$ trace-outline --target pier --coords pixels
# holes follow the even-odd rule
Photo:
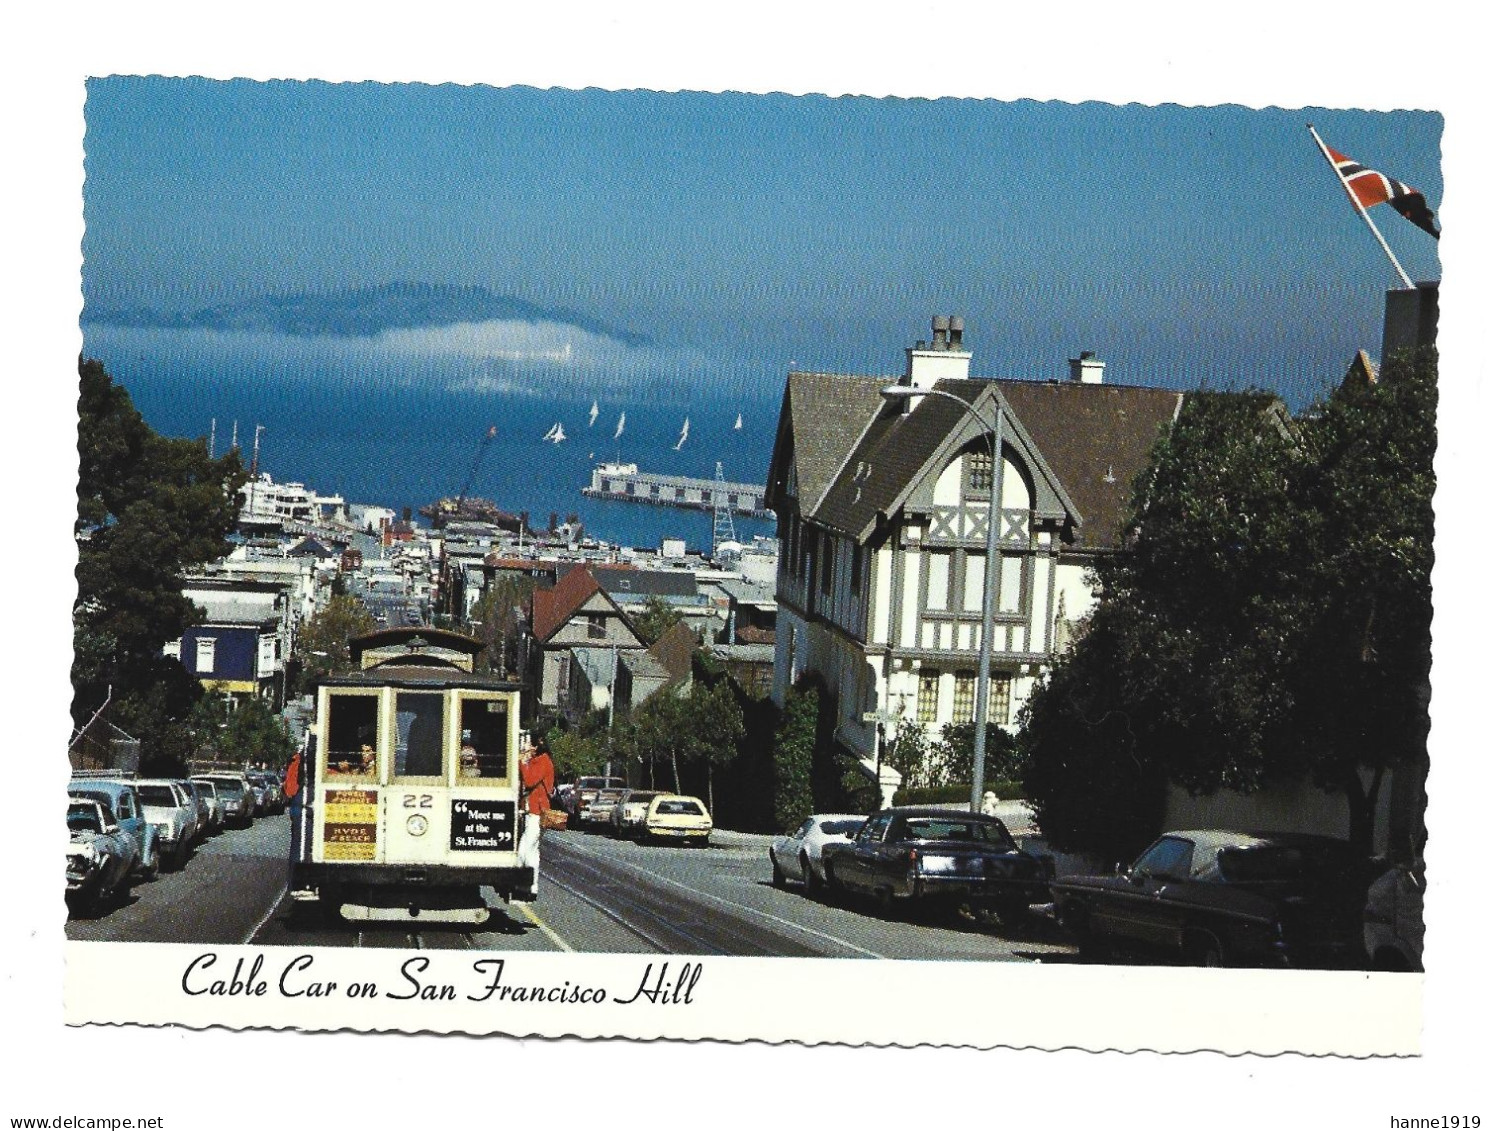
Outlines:
[[[636,464],[604,463],[593,470],[591,484],[582,489],[582,494],[592,498],[618,500],[709,511],[714,511],[722,494],[726,508],[733,514],[758,518],[775,517],[764,505],[765,486],[761,485],[640,472]]]

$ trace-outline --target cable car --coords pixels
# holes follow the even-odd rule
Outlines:
[[[536,899],[539,820],[524,813],[520,775],[519,684],[473,670],[482,641],[457,633],[428,627],[398,627],[376,631],[350,641],[356,672],[325,678],[317,689],[317,714],[302,757],[299,803],[292,824],[291,893],[298,900],[319,900],[324,913],[354,921],[485,923],[492,914],[479,889],[488,885],[506,900]]]

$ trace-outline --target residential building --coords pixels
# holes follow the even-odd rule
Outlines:
[[[176,657],[207,691],[222,695],[233,707],[255,697],[279,705],[283,696],[284,661],[291,651],[290,598],[286,587],[275,582],[213,578],[191,578],[182,592],[204,612],[203,621],[187,628],[181,638],[166,645],[165,654]]]
[[[575,673],[574,646],[639,652],[645,647],[616,601],[603,590],[587,566],[579,566],[568,571],[550,588],[536,589],[532,596],[528,620],[530,635],[525,641],[524,670],[539,711],[557,712],[569,696],[569,689]]]
[[[974,719],[991,510],[997,521],[988,721],[1013,728],[1020,706],[1094,600],[1089,563],[1116,544],[1134,478],[1146,467],[1151,446],[1184,403],[1180,392],[1106,383],[1103,363],[1088,352],[1070,361],[1068,380],[973,379],[961,319],[937,317],[931,340],[908,349],[902,377],[793,372],[787,379],[767,487],[767,503],[779,516],[774,699],[781,704],[788,689],[809,673],[820,679],[839,743],[872,767],[880,719],[915,718],[932,730]],[[880,390],[906,384],[925,393],[887,402]],[[996,467],[990,455],[996,427],[1003,433]]]

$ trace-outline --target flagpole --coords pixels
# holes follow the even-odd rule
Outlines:
[[[1312,125],[1307,123],[1307,128],[1326,161],[1337,177],[1356,211],[1369,228],[1404,284],[1408,289],[1415,289],[1415,284],[1405,271],[1339,169],[1326,146]]]

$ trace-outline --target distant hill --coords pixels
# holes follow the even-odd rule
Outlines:
[[[189,312],[166,313],[146,308],[84,308],[84,322],[142,328],[202,329],[229,332],[274,332],[303,337],[369,337],[383,331],[447,326],[459,323],[492,321],[557,322],[631,346],[650,345],[648,336],[612,327],[579,312],[562,307],[548,308],[477,286],[405,283],[313,294],[266,295]]]

